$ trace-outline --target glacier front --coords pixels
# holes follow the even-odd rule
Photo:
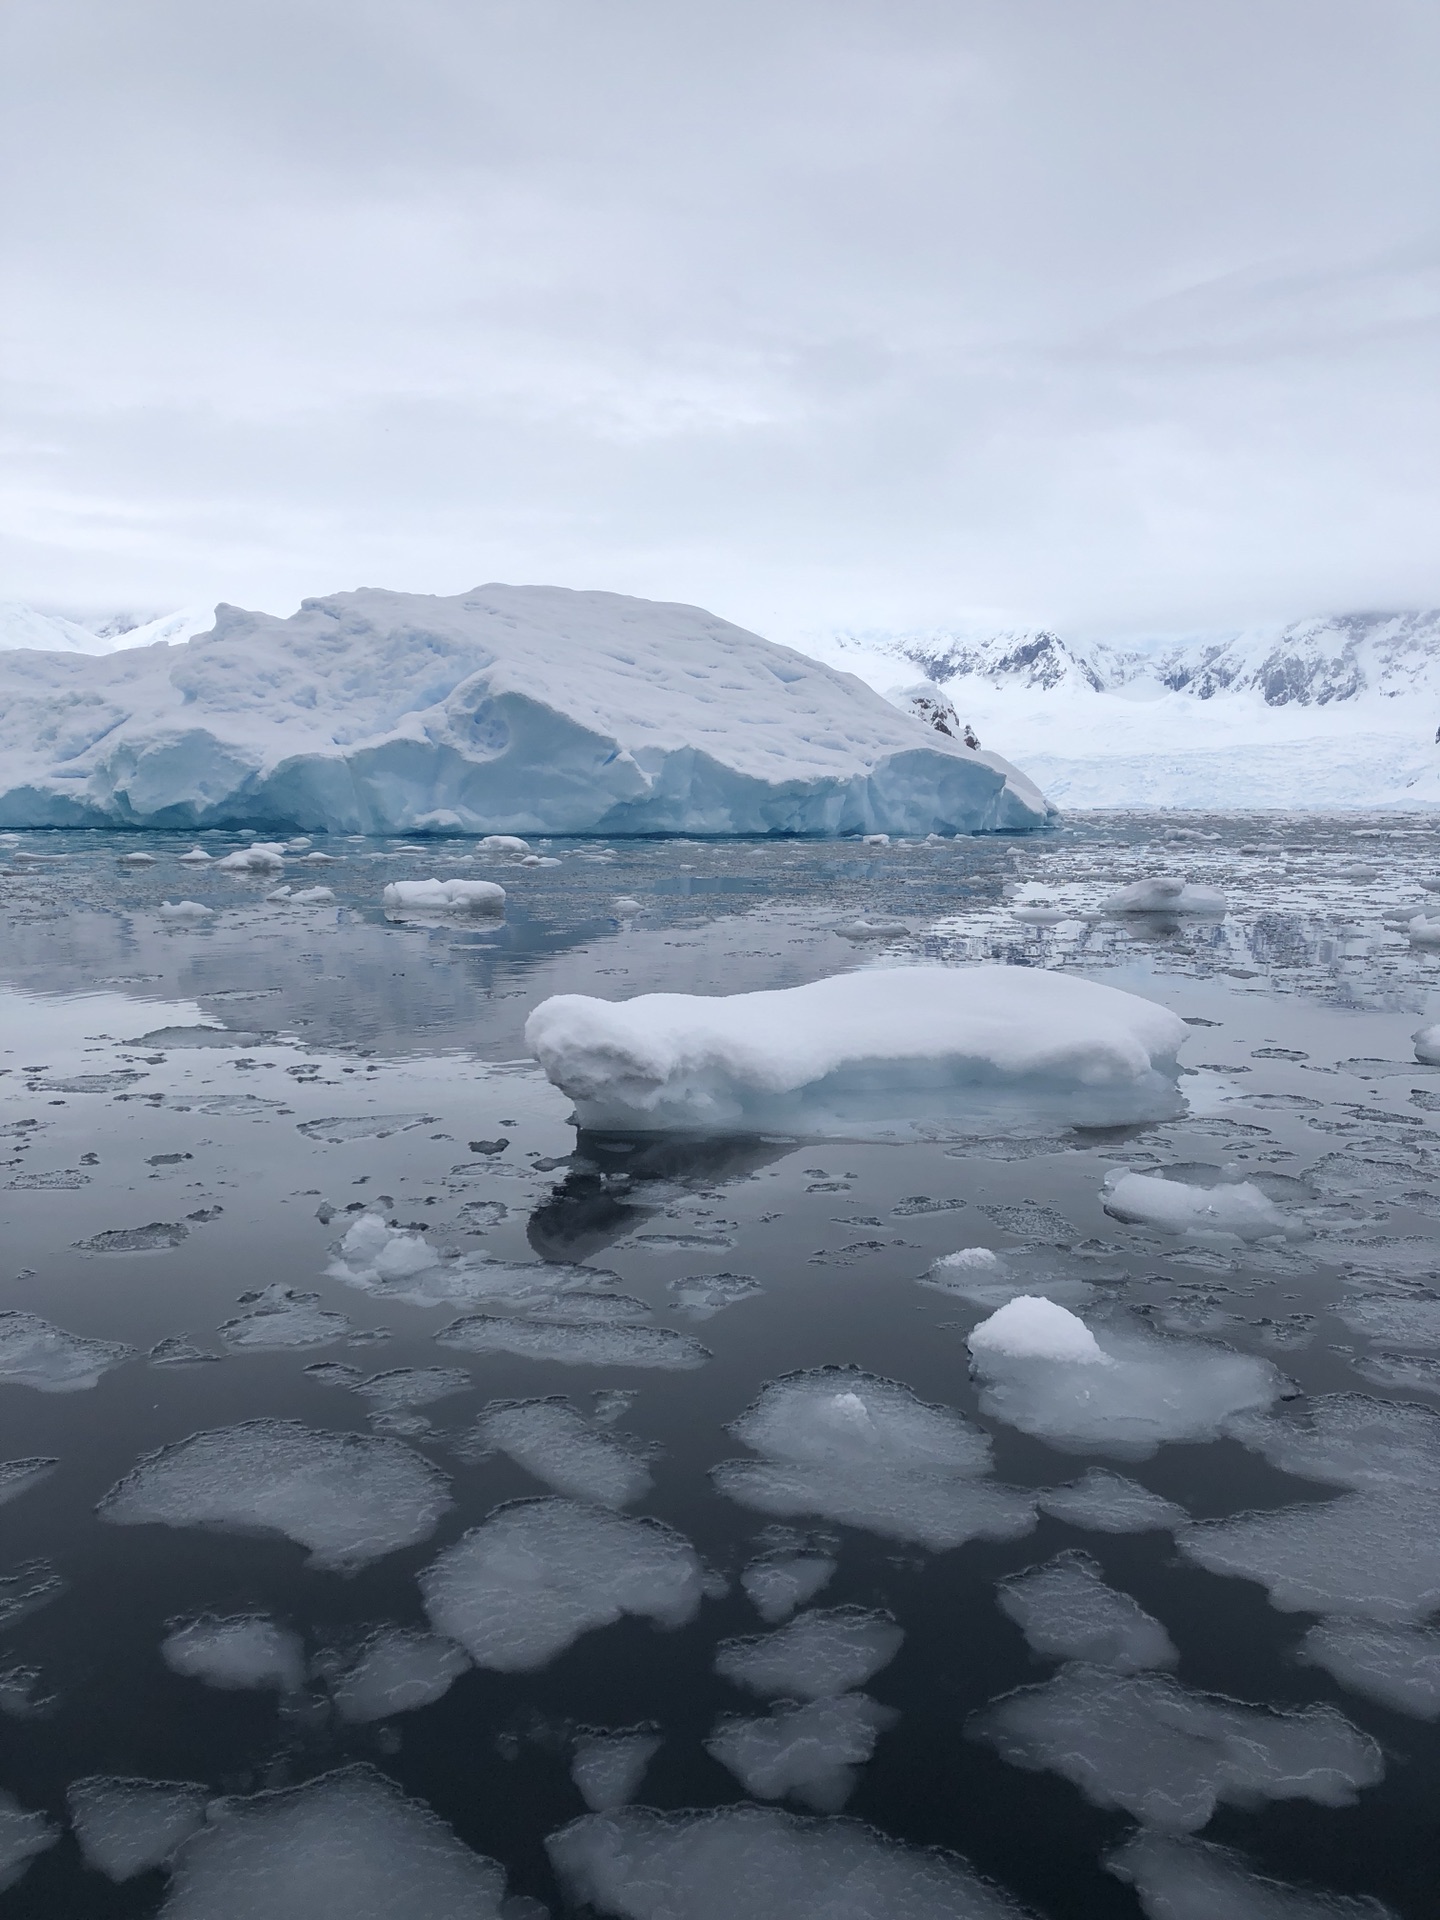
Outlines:
[[[308,831],[589,834],[950,833],[1037,828],[1051,811],[1041,793],[1007,761],[939,734],[895,709],[860,681],[689,606],[558,588],[491,585],[450,599],[369,589],[306,601],[288,620],[220,605],[213,629],[182,644],[139,646],[102,657],[21,648],[0,653],[0,827],[231,827]]]

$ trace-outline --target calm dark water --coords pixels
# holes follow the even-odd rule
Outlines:
[[[1440,1070],[1414,1064],[1410,1033],[1440,1015],[1440,963],[1387,924],[1440,864],[1435,831],[1425,820],[1147,818],[1078,819],[1047,836],[872,848],[849,843],[554,843],[539,869],[466,857],[470,843],[323,842],[337,861],[244,878],[176,864],[190,842],[170,836],[28,835],[1,849],[0,1308],[134,1350],[87,1389],[46,1393],[0,1376],[0,1459],[54,1458],[52,1474],[0,1507],[0,1786],[63,1824],[70,1783],[93,1774],[195,1782],[212,1794],[252,1795],[366,1760],[507,1870],[510,1893],[563,1909],[543,1841],[585,1810],[569,1769],[577,1729],[652,1726],[664,1739],[636,1794],[647,1807],[727,1807],[747,1796],[704,1743],[722,1715],[766,1711],[713,1670],[717,1642],[763,1629],[737,1578],[778,1524],[717,1492],[709,1469],[747,1451],[726,1429],[767,1383],[795,1370],[855,1366],[965,1415],[991,1436],[998,1482],[1043,1490],[1108,1467],[1204,1519],[1338,1497],[1228,1438],[1170,1443],[1140,1461],[1051,1447],[980,1409],[964,1337],[990,1308],[916,1284],[939,1255],[984,1245],[1141,1330],[1266,1358],[1307,1398],[1337,1393],[1440,1406],[1440,1335],[1359,1332],[1337,1304],[1435,1299]],[[1337,1807],[1302,1797],[1222,1804],[1203,1834],[1236,1850],[1250,1871],[1313,1890],[1375,1897],[1409,1920],[1435,1914],[1440,1741],[1434,1720],[1384,1705],[1295,1657],[1316,1612],[1277,1610],[1258,1582],[1209,1572],[1178,1551],[1175,1532],[1099,1533],[1044,1515],[1024,1537],[939,1550],[818,1515],[791,1518],[789,1545],[828,1551],[839,1565],[816,1605],[887,1610],[906,1638],[865,1690],[899,1715],[859,1771],[844,1811],[907,1843],[950,1847],[1035,1913],[1066,1920],[1141,1912],[1136,1893],[1103,1865],[1136,1824],[1052,1771],[1016,1768],[974,1732],[987,1704],[1056,1672],[997,1605],[996,1581],[1078,1547],[1169,1632],[1179,1684],[1263,1708],[1329,1703],[1380,1747],[1384,1775]],[[524,1057],[524,1017],[549,993],[725,992],[784,986],[879,961],[984,959],[1078,969],[1164,1002],[1191,1021],[1183,1120],[1108,1134],[1016,1139],[645,1141],[575,1136],[566,1102]],[[654,1483],[633,1506],[683,1533],[716,1578],[694,1618],[667,1632],[636,1616],[585,1634],[534,1672],[468,1671],[431,1705],[352,1725],[332,1710],[334,1678],[375,1628],[426,1626],[417,1575],[500,1504],[551,1490],[503,1452],[477,1456],[473,1426],[489,1403],[554,1396],[632,1440]],[[347,1573],[318,1570],[283,1536],[101,1521],[96,1504],[143,1456],[194,1433],[267,1417],[366,1435],[374,1406],[335,1381],[333,1363],[357,1373],[459,1366],[469,1384],[389,1426],[449,1479],[453,1505],[430,1534]],[[464,1309],[381,1297],[326,1274],[347,1223],[369,1208],[464,1255],[592,1266],[710,1353],[705,1365],[679,1372],[458,1351],[434,1339]],[[1194,1244],[1105,1214],[1102,1181],[1121,1167],[1258,1178],[1296,1226],[1283,1245]],[[170,1670],[159,1649],[178,1622],[261,1613],[304,1641],[304,1686],[222,1689]],[[3,1897],[15,1916],[152,1914],[168,1897],[160,1867],[120,1884],[85,1866],[68,1830]],[[498,878],[510,893],[504,924],[391,925],[380,908],[385,882],[434,874]],[[1123,880],[1169,870],[1223,888],[1232,904],[1224,920],[1115,922],[1092,911]],[[269,1286],[311,1296],[349,1328],[298,1347],[239,1348],[219,1331]],[[696,1320],[673,1282],[746,1275],[734,1304]],[[908,937],[857,943],[835,930],[860,918],[904,921]],[[268,902],[275,885],[330,887],[332,903]],[[199,926],[162,918],[162,900],[215,908]],[[172,1341],[215,1357],[168,1365]]]

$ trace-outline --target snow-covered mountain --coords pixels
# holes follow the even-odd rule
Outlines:
[[[1046,800],[1011,764],[894,708],[861,681],[691,607],[547,587],[488,586],[451,599],[368,590],[306,601],[289,620],[221,605],[209,632],[177,645],[131,646],[96,660],[47,650],[0,653],[0,825],[222,825],[344,831],[576,833],[961,832],[1038,827],[1048,817]]]
[[[45,613],[19,602],[0,602],[0,652],[16,649],[30,649],[98,656],[129,648],[163,642],[173,645],[207,629],[214,623],[214,608],[196,604],[160,616],[118,612],[81,622],[62,615]]]
[[[1061,806],[1296,807],[1440,804],[1440,611],[1346,614],[1225,632],[1147,637],[1077,645],[1046,629],[992,634],[845,634],[815,646],[818,656],[851,668],[898,705],[936,723],[971,729],[982,742],[993,730]]]

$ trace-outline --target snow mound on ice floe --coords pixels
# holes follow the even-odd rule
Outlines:
[[[1032,1497],[989,1481],[992,1451],[988,1437],[955,1411],[921,1402],[906,1386],[852,1369],[824,1368],[772,1381],[729,1430],[763,1458],[724,1462],[711,1471],[719,1492],[747,1507],[776,1516],[816,1515],[940,1551],[974,1538],[1011,1539],[1030,1531],[1036,1522]]]
[[[1104,1326],[1093,1337],[1094,1351],[1066,1328],[1048,1351],[1040,1339],[1028,1350],[988,1336],[986,1331],[1023,1302],[1011,1302],[970,1334],[973,1370],[982,1378],[981,1409],[1061,1450],[1104,1453],[1133,1460],[1147,1457],[1166,1441],[1216,1439],[1236,1416],[1269,1406],[1283,1392],[1283,1378],[1269,1361],[1213,1346],[1181,1342]],[[1076,1317],[1055,1306],[1052,1312],[1085,1329]]]
[[[529,1015],[525,1040],[551,1080],[575,1101],[582,1126],[636,1129],[865,1125],[937,1112],[985,1115],[1021,1111],[1077,1123],[1118,1124],[1173,1116],[1179,1109],[1175,1055],[1189,1031],[1177,1016],[1149,1000],[1080,978],[1031,968],[923,966],[843,974],[794,988],[719,996],[648,994],[621,1003],[572,994],[550,997]]]
[[[73,1781],[66,1794],[74,1830],[85,1864],[119,1883],[168,1860],[181,1843],[202,1827],[207,1790],[196,1784],[133,1778],[93,1777]]]
[[[394,1439],[312,1430],[292,1421],[261,1419],[228,1428],[197,1433],[144,1459],[103,1498],[98,1509],[103,1519],[121,1525],[155,1524],[210,1527],[245,1532],[277,1532],[311,1550],[309,1564],[318,1568],[354,1568],[427,1537],[451,1503],[444,1475],[418,1454]]]
[[[1211,1842],[1142,1830],[1107,1860],[1108,1870],[1135,1888],[1147,1920],[1283,1920],[1395,1920],[1394,1911],[1373,1898],[1304,1891],[1257,1874],[1234,1852]]]
[[[1417,1061],[1426,1064],[1440,1065],[1440,1022],[1420,1028],[1412,1037],[1415,1057]]]
[[[814,1819],[759,1807],[741,1806],[702,1812],[661,1813],[642,1808],[582,1817],[549,1837],[546,1849],[572,1903],[629,1920],[661,1920],[679,1914],[694,1920],[829,1920],[1022,1920],[1019,1906],[981,1880],[963,1859],[949,1852],[906,1845],[852,1819]]]
[[[1329,1705],[1283,1712],[1244,1706],[1224,1698],[1188,1689],[1168,1676],[1151,1673],[1125,1674],[1079,1662],[1063,1667],[1049,1682],[1011,1692],[976,1716],[966,1731],[990,1744],[1013,1766],[1060,1773],[1098,1807],[1123,1809],[1148,1826],[1171,1832],[1196,1831],[1209,1821],[1221,1800],[1250,1806],[1264,1800],[1307,1798],[1329,1807],[1354,1804],[1358,1789],[1378,1782],[1385,1770],[1379,1746]]]
[[[899,1722],[899,1713],[859,1692],[781,1708],[764,1717],[724,1717],[704,1743],[708,1752],[738,1778],[748,1793],[764,1800],[792,1795],[818,1812],[837,1813],[857,1784],[859,1767],[871,1757],[878,1734]]]
[[[1108,914],[1152,913],[1222,915],[1228,910],[1225,898],[1218,890],[1188,883],[1179,877],[1163,876],[1139,880],[1119,890],[1101,903],[1101,911]]]
[[[445,1551],[419,1576],[426,1612],[437,1631],[464,1647],[477,1666],[508,1672],[538,1669],[586,1632],[612,1623],[626,1614],[646,1615],[662,1626],[679,1626],[693,1617],[701,1600],[703,1571],[690,1542],[672,1529],[652,1519],[634,1519],[560,1498],[513,1503],[500,1508]]]
[[[454,879],[447,880],[433,879],[391,883],[385,887],[382,898],[385,914],[392,919],[447,915],[494,918],[504,917],[506,899],[504,888],[492,882]]]
[[[181,1849],[161,1912],[165,1920],[413,1920],[499,1920],[505,1873],[496,1863],[466,1848],[438,1816],[365,1765],[329,1773],[295,1788],[211,1804],[206,1827]]]
[[[305,1680],[304,1646],[297,1634],[263,1615],[243,1615],[226,1618],[203,1617],[174,1629],[162,1643],[160,1651],[165,1664],[176,1673],[222,1690],[275,1690],[286,1694],[300,1690]]]
[[[991,1354],[1010,1359],[1037,1359],[1100,1365],[1112,1364],[1082,1320],[1076,1315],[1044,1297],[1021,1294],[1011,1299],[972,1330],[967,1341],[973,1354]]]
[[[1250,1181],[1225,1183],[1212,1187],[1201,1187],[1153,1175],[1126,1172],[1108,1176],[1103,1194],[1104,1212],[1125,1223],[1153,1225],[1183,1234],[1232,1236],[1247,1242],[1278,1236],[1295,1237],[1305,1231]]]
[[[1072,1549],[1056,1555],[1052,1560],[1001,1581],[996,1589],[999,1608],[1020,1627],[1032,1651],[1045,1658],[1084,1661],[1124,1673],[1176,1665],[1179,1656],[1164,1627],[1128,1595],[1108,1586],[1097,1563],[1088,1554]]]
[[[306,601],[289,620],[221,605],[212,631],[177,647],[152,646],[99,659],[37,652],[0,653],[0,823],[12,826],[249,824],[350,832],[719,833],[965,832],[1040,827],[1048,816],[1044,797],[1006,761],[925,728],[853,678],[690,607],[557,588],[490,586],[451,599],[368,590]]]
[[[759,1695],[807,1700],[829,1698],[862,1686],[897,1655],[905,1633],[888,1614],[853,1606],[805,1611],[783,1627],[763,1636],[721,1642],[714,1663],[716,1671],[734,1684]]]

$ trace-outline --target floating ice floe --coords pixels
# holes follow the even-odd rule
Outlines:
[[[1332,1310],[1352,1332],[1370,1341],[1382,1341],[1389,1347],[1407,1351],[1430,1352],[1440,1350],[1440,1298],[1399,1298],[1389,1295],[1363,1295],[1357,1298],[1343,1299]]]
[[[389,918],[423,917],[429,915],[461,915],[478,918],[500,919],[505,913],[506,897],[504,888],[493,882],[460,879],[442,880],[433,878],[425,881],[391,883],[386,886],[382,897],[385,913]]]
[[[1048,1562],[1001,1581],[997,1590],[998,1605],[1021,1629],[1032,1651],[1045,1658],[1083,1661],[1124,1673],[1174,1666],[1179,1656],[1165,1629],[1130,1596],[1107,1585],[1099,1565],[1086,1553],[1067,1549]]]
[[[1191,1837],[1142,1830],[1111,1856],[1106,1863],[1110,1871],[1135,1889],[1147,1920],[1396,1920],[1392,1910],[1372,1898],[1305,1891],[1257,1874],[1232,1850]]]
[[[0,1381],[23,1385],[47,1394],[92,1389],[106,1372],[134,1356],[134,1349],[122,1343],[73,1335],[26,1311],[12,1310],[0,1312]]]
[[[713,1317],[716,1313],[765,1291],[753,1276],[723,1272],[718,1274],[686,1276],[677,1277],[667,1282],[667,1288],[674,1298],[676,1309],[694,1322],[702,1322]]]
[[[221,1324],[218,1330],[225,1344],[233,1349],[266,1350],[292,1349],[329,1344],[348,1335],[352,1325],[345,1315],[321,1308],[318,1293],[297,1293],[275,1281],[260,1291],[241,1298],[250,1310]]]
[[[719,1492],[745,1506],[776,1516],[816,1515],[940,1551],[976,1538],[1014,1539],[1035,1525],[1033,1497],[988,1480],[992,1467],[990,1439],[956,1412],[922,1402],[905,1386],[852,1369],[828,1368],[787,1376],[770,1384],[729,1430],[763,1458],[724,1462],[711,1471]]]
[[[844,974],[795,988],[730,995],[647,994],[622,1003],[569,994],[548,998],[529,1016],[525,1039],[550,1079],[575,1101],[581,1125],[638,1130],[744,1128],[873,1129],[935,1114],[1040,1118],[1098,1125],[1169,1117],[1180,1110],[1175,1056],[1189,1031],[1179,1017],[1151,1001],[1077,977],[1028,968],[918,966]]]
[[[1079,1662],[1063,1667],[1050,1681],[1009,1694],[982,1711],[966,1728],[1016,1766],[1061,1774],[1098,1807],[1123,1809],[1147,1826],[1173,1832],[1197,1831],[1207,1823],[1221,1801],[1250,1806],[1265,1800],[1305,1798],[1326,1806],[1353,1805],[1359,1789],[1377,1783],[1385,1769],[1378,1745],[1329,1705],[1282,1712],[1245,1706],[1217,1696],[1189,1690],[1165,1674],[1125,1674]]]
[[[494,1353],[567,1365],[629,1367],[664,1370],[689,1370],[707,1364],[711,1352],[690,1336],[667,1329],[578,1318],[542,1317],[519,1319],[480,1314],[459,1319],[435,1334],[436,1340],[461,1352]],[[557,1303],[557,1316],[573,1303],[564,1299]]]
[[[1063,1451],[1101,1452],[1120,1458],[1145,1459],[1165,1442],[1216,1439],[1238,1414],[1267,1407],[1284,1391],[1284,1379],[1269,1361],[1220,1348],[1102,1326],[1096,1334],[1063,1307],[1021,1298],[1009,1303],[969,1335],[973,1368],[982,1380],[981,1409]]]
[[[1153,1175],[1127,1171],[1108,1175],[1102,1196],[1105,1213],[1125,1223],[1157,1226],[1185,1236],[1223,1236],[1249,1242],[1275,1237],[1300,1237],[1306,1231],[1249,1180],[1203,1187]]]
[[[806,1700],[829,1698],[863,1686],[897,1655],[905,1634],[889,1614],[853,1606],[803,1612],[783,1627],[763,1636],[721,1642],[714,1661],[716,1672],[736,1685],[758,1695]]]
[[[1102,1468],[1092,1467],[1076,1482],[1038,1494],[1040,1510],[1085,1530],[1118,1534],[1156,1530],[1174,1531],[1190,1520],[1184,1508],[1156,1494],[1133,1481]]]
[[[217,871],[244,873],[270,873],[282,870],[285,863],[284,849],[280,844],[255,842],[246,848],[237,850],[215,862]]]
[[[465,1652],[452,1641],[418,1629],[385,1626],[369,1637],[356,1658],[331,1685],[332,1698],[339,1718],[350,1723],[366,1723],[421,1708],[441,1698],[471,1664]]]
[[[1297,1658],[1326,1670],[1347,1690],[1426,1721],[1440,1718],[1440,1629],[1412,1627],[1382,1627],[1363,1621],[1334,1618],[1313,1626],[1298,1645]]]
[[[161,1908],[162,1920],[413,1920],[501,1920],[504,1872],[496,1863],[467,1849],[439,1817],[366,1765],[348,1767],[289,1789],[211,1803],[205,1827],[182,1847],[175,1859],[169,1891]]]
[[[0,1789],[0,1893],[16,1884],[27,1870],[33,1858],[55,1844],[60,1837],[61,1828],[50,1821],[44,1813],[26,1811],[12,1795]]]
[[[241,1615],[221,1618],[206,1616],[173,1629],[161,1644],[161,1658],[173,1672],[221,1690],[273,1690],[284,1693],[298,1692],[307,1677],[304,1650],[299,1635],[264,1615]]]
[[[197,924],[216,917],[214,909],[192,900],[184,900],[174,903],[164,899],[158,911],[161,919],[176,923],[188,923]]]
[[[213,856],[200,847],[195,846],[179,857],[179,864],[194,866],[199,866],[211,864]]]
[[[891,941],[910,937],[912,931],[908,924],[900,921],[858,919],[836,927],[835,931],[840,937],[855,943],[874,941]]]
[[[871,1758],[878,1735],[897,1723],[901,1715],[862,1693],[845,1693],[751,1718],[725,1717],[704,1743],[709,1753],[737,1777],[748,1793],[760,1799],[777,1799],[791,1795],[818,1812],[835,1813],[844,1805],[857,1783],[859,1767]]]
[[[149,867],[155,864],[155,855],[140,850],[119,855],[118,864],[122,866],[137,868]]]
[[[575,1294],[601,1291],[615,1283],[616,1276],[604,1270],[560,1263],[502,1261],[477,1254],[459,1254],[432,1246],[420,1231],[389,1226],[380,1214],[362,1213],[348,1229],[326,1271],[328,1276],[382,1297],[420,1306],[530,1305]]]
[[[314,1430],[292,1421],[261,1419],[222,1429],[201,1432],[145,1458],[103,1498],[98,1509],[103,1520],[122,1525],[157,1524],[278,1533],[310,1550],[309,1566],[327,1569],[354,1568],[427,1537],[451,1503],[444,1474],[400,1442],[389,1438]]]
[[[1276,1609],[1340,1615],[1391,1625],[1419,1624],[1440,1605],[1440,1415],[1416,1404],[1379,1401],[1357,1394],[1336,1394],[1311,1402],[1307,1421],[1256,1418],[1235,1423],[1233,1434],[1282,1470],[1325,1485],[1352,1489],[1337,1499],[1195,1523],[1177,1537],[1181,1553],[1215,1573],[1252,1579],[1264,1585]]]
[[[1440,1022],[1420,1028],[1412,1037],[1415,1057],[1418,1063],[1440,1065]]]
[[[504,1505],[441,1554],[419,1577],[426,1611],[436,1630],[465,1648],[478,1667],[525,1672],[542,1666],[588,1631],[611,1624],[626,1614],[645,1615],[666,1628],[681,1625],[696,1613],[702,1594],[703,1568],[686,1538],[655,1520],[629,1518],[559,1497]]]
[[[1024,1920],[1018,1904],[980,1879],[964,1860],[948,1852],[905,1845],[855,1820],[807,1818],[761,1807],[739,1806],[700,1812],[662,1813],[642,1808],[584,1816],[549,1837],[546,1850],[571,1902],[628,1920],[662,1920],[680,1914],[687,1920],[731,1920],[739,1913],[751,1920]]]
[[[486,834],[477,841],[475,850],[486,853],[522,856],[532,852],[529,843],[520,836],[501,834]]]
[[[834,1558],[825,1554],[775,1552],[751,1562],[740,1575],[742,1588],[766,1624],[774,1624],[786,1618],[828,1584],[839,1564]]]
[[[1101,912],[1114,915],[1155,913],[1166,914],[1223,915],[1227,910],[1226,897],[1216,889],[1188,883],[1182,878],[1171,876],[1159,876],[1136,881],[1102,900]]]
[[[595,1812],[610,1811],[627,1805],[632,1799],[650,1763],[663,1743],[660,1734],[642,1729],[627,1732],[582,1734],[575,1741],[570,1774],[587,1806]]]
[[[168,1861],[180,1845],[203,1826],[208,1790],[193,1783],[132,1778],[95,1776],[74,1781],[66,1791],[72,1826],[85,1864],[119,1884]]]
[[[1417,915],[1408,921],[1408,935],[1411,946],[1418,948],[1440,948],[1440,917],[1429,917],[1425,915]]]
[[[502,1403],[486,1410],[473,1433],[475,1444],[503,1452],[558,1493],[611,1508],[621,1508],[642,1497],[654,1484],[643,1460],[633,1451],[597,1430],[563,1400],[549,1399]]]
[[[0,1507],[45,1481],[60,1463],[56,1457],[33,1456],[0,1462]]]

